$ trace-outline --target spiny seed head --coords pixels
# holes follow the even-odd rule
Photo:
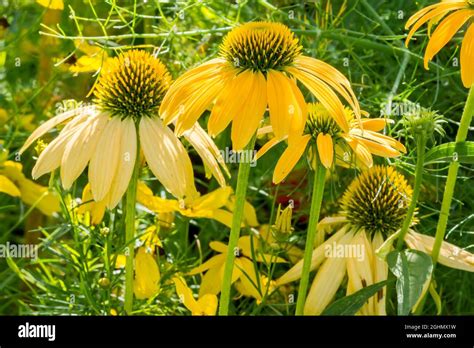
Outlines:
[[[157,110],[171,82],[171,77],[165,65],[157,58],[147,52],[139,50],[130,50],[106,62],[102,70],[94,91],[97,104],[104,109],[110,111],[114,116],[125,117],[130,117],[138,119],[144,116],[152,116]]]
[[[342,207],[345,214],[351,225],[364,230],[372,235],[379,231],[386,236],[390,235],[400,229],[407,214],[412,195],[412,189],[403,176],[391,167],[385,166],[374,166],[360,174],[350,185],[344,194],[342,200]]]
[[[402,123],[406,128],[412,135],[416,136],[420,134],[424,134],[428,137],[432,137],[434,133],[438,133],[439,135],[444,136],[445,134],[443,127],[443,124],[447,122],[442,115],[440,115],[435,111],[428,109],[422,108],[418,108],[414,112],[408,113],[403,116]]]
[[[302,48],[298,40],[287,26],[280,23],[275,23],[260,21],[244,24],[232,30],[224,39],[220,49],[220,55],[226,59],[237,68],[248,69],[255,71],[265,72],[270,69],[281,70],[285,67],[290,66],[296,57],[300,55]]]
[[[307,130],[310,135],[315,139],[317,138],[318,134],[322,133],[331,135],[332,138],[335,139],[341,134],[342,130],[337,124],[334,119],[323,105],[319,103],[309,103],[307,107],[308,113],[307,126]],[[346,112],[351,112],[347,108]]]

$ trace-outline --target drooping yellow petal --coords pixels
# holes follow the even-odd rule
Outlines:
[[[233,120],[231,134],[233,149],[237,151],[244,148],[255,134],[263,117],[267,104],[267,90],[265,76],[260,72],[243,71],[240,75],[247,75],[243,78],[247,80],[251,87],[250,89],[246,90],[247,96],[243,99],[239,101],[239,105],[238,112],[233,116]],[[240,88],[244,88],[242,85]]]
[[[323,81],[317,77],[303,70],[297,68],[291,67],[287,69],[287,70],[307,87],[308,89],[330,113],[331,115],[344,132],[348,132],[349,128],[348,122],[344,110],[344,106],[334,91]]]
[[[373,166],[373,158],[370,152],[366,146],[362,143],[359,141],[355,139],[350,139],[346,138],[347,143],[348,143],[354,152],[358,160],[359,159],[362,163],[362,164],[370,168]]]
[[[94,202],[92,195],[89,182],[84,188],[82,194],[82,204],[78,207],[77,212],[79,214],[85,214],[88,212],[90,215],[91,221],[89,222],[93,225],[99,224],[102,220],[105,213],[106,207],[105,201]]]
[[[222,255],[218,255],[214,256],[199,266],[192,269],[188,274],[189,275],[193,275],[201,273],[206,271],[207,270],[215,268],[220,268],[220,266],[224,264],[226,256],[221,254]]]
[[[218,300],[216,295],[210,294],[204,294],[203,296],[198,299],[199,312],[197,313],[193,313],[193,315],[201,315],[212,316],[216,315],[218,304]]]
[[[425,52],[424,61],[424,65],[425,69],[429,69],[428,64],[431,60],[447,43],[472,15],[473,14],[472,10],[468,9],[464,9],[451,14],[442,21],[438,26],[430,39]]]
[[[303,154],[306,148],[307,144],[311,137],[310,135],[305,135],[300,137],[296,138],[291,142],[289,143],[287,148],[280,157],[276,165],[273,176],[273,183],[277,184],[284,180],[289,173],[294,167],[297,163]]]
[[[123,132],[122,129],[122,121],[117,116],[108,121],[101,135],[97,144],[96,149],[91,158],[89,166],[89,181],[91,185],[91,190],[95,201],[99,201],[103,200],[109,191],[116,172],[119,159],[119,149],[121,142]]]
[[[207,100],[211,99],[209,94],[202,96],[203,91],[211,85],[221,86],[224,82],[222,78],[222,71],[226,66],[226,61],[221,58],[215,58],[188,71],[182,75],[171,85],[162,102],[160,108],[160,115],[163,119],[165,124],[167,125],[174,121],[179,116],[186,112],[185,116],[196,119],[196,114],[191,114],[189,110],[194,110],[194,112],[201,113],[205,110],[193,109],[187,106],[192,103],[195,98],[202,98]]]
[[[245,258],[241,258],[240,262],[242,274],[239,279],[238,283],[239,285],[236,284],[236,287],[242,295],[254,297],[258,301],[262,301],[262,293],[266,290],[262,288],[263,284],[259,280],[255,270],[254,264],[249,259]]]
[[[438,16],[443,15],[453,10],[459,9],[465,7],[465,3],[447,4],[439,4],[439,3],[427,7],[419,11],[412,16],[407,22],[405,28],[407,29],[414,24],[415,24],[408,34],[405,43],[407,47],[409,42],[417,30],[424,24],[428,21]]]
[[[107,208],[112,209],[117,205],[127,189],[133,172],[136,161],[137,149],[137,133],[134,121],[130,118],[127,118],[122,121],[122,133],[121,140],[118,151],[119,155],[117,167],[107,200]]]
[[[372,118],[370,119],[362,119],[361,122],[364,130],[368,130],[376,132],[383,130],[388,123],[394,123],[394,121],[388,118]]]
[[[101,134],[107,123],[107,116],[101,115],[96,117],[92,117],[87,121],[84,122],[84,126],[79,129],[76,133],[72,135],[70,140],[66,146],[62,157],[60,173],[62,185],[65,189],[69,189],[74,181],[75,181],[84,170],[93,154]]]
[[[268,104],[270,112],[270,121],[276,138],[280,139],[287,136],[293,123],[293,128],[296,133],[302,132],[306,119],[306,105],[303,97],[295,82],[288,78],[281,72],[272,69],[267,72],[267,88]]]
[[[284,138],[281,139],[274,137],[262,146],[257,152],[256,156],[255,156],[257,161],[261,156],[262,156],[269,150],[274,146],[278,144],[282,141],[286,139]]]
[[[204,275],[200,284],[199,297],[203,297],[205,294],[209,294],[218,295],[221,290],[222,282],[221,267],[215,267],[209,269]]]
[[[332,137],[328,134],[319,133],[317,137],[317,147],[321,163],[322,163],[325,168],[331,168],[332,166],[334,154],[334,148],[333,144]]]
[[[199,306],[192,293],[192,291],[187,285],[184,279],[180,277],[173,277],[173,281],[175,285],[176,291],[179,297],[181,303],[194,314],[195,312],[199,312]]]
[[[166,189],[176,197],[180,198],[189,197],[197,197],[197,192],[194,183],[194,175],[191,161],[184,147],[169,128],[165,126],[161,120],[157,118],[153,118],[143,117],[140,121],[139,128],[140,142],[147,162],[151,170]]]
[[[360,107],[357,99],[349,81],[341,72],[329,64],[323,61],[311,57],[301,56],[295,59],[295,65],[300,69],[306,72],[310,73],[319,78],[332,88],[343,97],[352,108],[357,119],[360,119],[361,115]]]
[[[469,88],[474,84],[474,30],[474,25],[470,24],[463,38],[460,56],[461,72],[461,76],[464,87]]]
[[[2,192],[14,197],[19,197],[21,194],[19,190],[13,182],[5,176],[4,175],[0,175],[0,192]]]
[[[135,257],[135,267],[134,290],[135,295],[137,299],[147,299],[154,296],[159,292],[160,272],[157,264],[155,259],[152,254],[146,252],[146,248],[144,247],[139,248],[136,256]]]
[[[229,186],[225,187],[219,188],[192,201],[191,205],[191,209],[195,211],[206,210],[213,210],[218,209],[224,206],[227,202],[232,192],[232,188]]]

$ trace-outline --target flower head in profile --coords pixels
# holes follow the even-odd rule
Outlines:
[[[386,135],[378,133],[391,121],[385,118],[364,118],[357,120],[350,109],[344,108],[344,114],[349,128],[346,132],[337,124],[329,111],[320,103],[315,104],[308,104],[308,118],[306,124],[305,133],[301,136],[296,136],[288,139],[288,146],[281,156],[276,165],[273,176],[273,183],[279,183],[288,175],[308,148],[308,157],[313,168],[316,164],[316,151],[322,165],[327,168],[331,168],[334,163],[345,166],[355,164],[360,167],[372,167],[373,163],[372,154],[384,157],[396,157],[406,151],[404,146],[396,140]],[[280,141],[278,138],[273,138],[258,151],[257,157],[261,156]]]
[[[159,59],[144,51],[130,50],[106,61],[94,90],[95,100],[91,107],[79,107],[58,115],[41,125],[27,140],[20,151],[24,151],[36,140],[61,123],[67,123],[56,138],[46,148],[39,157],[32,173],[35,179],[60,167],[62,186],[68,190],[88,165],[88,172],[91,195],[96,202],[104,201],[109,209],[117,205],[127,188],[137,161],[140,155],[136,152],[141,147],[145,159],[154,175],[169,192],[178,198],[193,197],[198,194],[194,184],[193,168],[185,147],[174,134],[172,130],[163,124],[157,112],[163,97],[171,82],[171,77],[166,68]],[[195,148],[221,185],[226,184],[218,162],[224,163],[217,149],[200,125],[196,125],[183,135]]]
[[[304,128],[307,112],[303,95],[295,80],[300,81],[331,113],[338,125],[345,131],[349,129],[340,96],[348,103],[357,115],[359,115],[359,105],[348,80],[341,72],[323,61],[302,55],[302,46],[289,28],[282,24],[262,21],[248,23],[238,26],[228,33],[221,44],[219,57],[190,70],[177,79],[164,98],[160,111],[166,125],[176,120],[176,130],[178,135],[193,126],[201,115],[211,106],[211,111],[208,123],[208,130],[212,137],[222,132],[232,121],[231,139],[235,150],[240,150],[246,146],[258,128],[268,106],[272,126],[276,137],[283,138],[291,134],[300,134]]]
[[[406,46],[417,30],[424,24],[428,22],[428,27],[430,32],[432,26],[436,25],[436,28],[430,37],[425,53],[424,60],[425,69],[429,69],[428,64],[432,59],[453,37],[467,22],[466,31],[462,43],[460,55],[460,60],[461,76],[463,84],[466,88],[470,88],[474,82],[474,67],[472,62],[474,61],[474,25],[472,25],[472,19],[474,16],[474,2],[471,0],[444,0],[435,4],[425,7],[410,17],[406,24],[406,29],[411,28],[406,39]]]
[[[279,257],[263,253],[258,247],[258,243],[256,239],[251,240],[252,236],[243,236],[239,238],[237,250],[232,251],[236,256],[232,277],[232,281],[242,296],[251,296],[260,301],[267,289],[271,289],[273,282],[269,281],[267,277],[256,271],[255,262],[268,264],[273,263],[282,263],[287,261]],[[200,286],[199,297],[201,297],[205,294],[213,294],[217,295],[221,290],[223,271],[228,251],[227,245],[217,241],[213,241],[208,245],[211,249],[220,253],[214,256],[199,266],[190,271],[187,275],[194,275],[205,272]]]
[[[328,225],[335,233],[322,244],[315,248],[312,255],[311,270],[318,269],[305,303],[305,314],[320,315],[334,298],[337,291],[341,286],[346,275],[348,280],[346,294],[349,295],[369,286],[387,279],[388,271],[387,263],[379,254],[379,250],[383,248],[391,248],[391,244],[397,235],[407,214],[412,194],[412,190],[405,178],[392,167],[380,166],[373,166],[354,179],[342,197],[342,208],[339,216],[327,218],[326,229]],[[474,255],[447,242],[443,242],[439,262],[449,267],[474,272]],[[418,234],[411,227],[404,240],[410,248],[430,253],[434,243],[434,237]],[[367,301],[358,314],[369,315],[385,315],[385,287]],[[302,260],[276,281],[278,286],[301,278]],[[417,222],[414,218],[412,226]]]

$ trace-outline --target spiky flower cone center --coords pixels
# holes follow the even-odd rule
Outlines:
[[[412,189],[402,175],[395,171],[392,167],[380,166],[375,166],[360,174],[351,184],[343,196],[342,201],[342,206],[347,218],[351,224],[357,228],[363,229],[372,235],[380,231],[385,237],[400,229],[406,216],[412,195]]]
[[[311,135],[315,140],[320,133],[325,134],[329,134],[333,139],[337,139],[342,131],[338,125],[335,120],[323,106],[319,103],[312,103],[308,105],[308,118],[306,128],[307,126],[307,133]]]
[[[300,55],[302,47],[299,45],[299,41],[290,30],[289,28],[284,25],[279,23],[263,22],[252,22],[240,26],[234,29],[225,37],[220,49],[220,54],[237,68],[248,69],[255,71],[265,72],[270,69],[281,70],[285,67],[291,65],[296,57]]]
[[[156,112],[171,82],[171,77],[165,65],[157,58],[147,52],[138,50],[130,50],[107,62],[104,66],[94,91],[97,104],[103,108],[110,111],[114,116],[125,117],[130,117],[138,119],[144,116],[151,116]]]

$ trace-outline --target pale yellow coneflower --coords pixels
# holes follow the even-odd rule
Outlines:
[[[327,230],[332,225],[335,233],[312,252],[311,270],[318,269],[307,298],[304,309],[304,314],[320,315],[331,302],[347,274],[347,296],[363,288],[387,279],[388,267],[385,261],[376,254],[386,239],[399,231],[407,214],[413,190],[402,175],[395,171],[393,167],[375,166],[363,172],[351,183],[342,198],[342,210],[339,216],[327,218],[321,221]],[[443,242],[439,262],[449,267],[474,272],[474,255],[450,243]],[[433,237],[417,233],[410,228],[404,240],[410,248],[430,253],[434,243]],[[367,301],[357,314],[368,315],[385,315],[385,287]],[[300,279],[303,262],[302,260],[276,281],[278,286]]]
[[[425,53],[424,60],[424,66],[428,70],[428,64],[432,59],[453,37],[461,28],[464,24],[468,23],[467,28],[462,43],[460,55],[460,60],[461,76],[463,84],[466,88],[470,88],[474,82],[474,25],[472,25],[472,19],[474,16],[474,0],[443,0],[438,3],[425,7],[410,17],[406,24],[407,29],[412,27],[406,39],[406,46],[417,30],[428,21],[429,32],[433,25],[438,25],[429,40]]]
[[[160,110],[166,124],[176,121],[177,135],[193,126],[201,115],[211,106],[208,130],[211,136],[215,136],[221,132],[232,122],[231,141],[235,150],[241,150],[248,144],[259,126],[268,104],[271,122],[276,139],[286,138],[289,134],[300,134],[304,128],[307,112],[303,95],[296,83],[298,79],[331,113],[341,128],[347,132],[349,126],[344,115],[344,108],[338,94],[348,103],[358,116],[360,112],[358,102],[346,77],[336,69],[323,61],[302,55],[302,48],[298,40],[287,26],[282,23],[261,22],[247,23],[239,26],[227,34],[220,48],[220,56],[190,70],[177,79],[165,96]]]
[[[34,168],[32,174],[35,179],[60,167],[62,186],[68,190],[88,165],[91,194],[94,200],[105,202],[108,208],[115,207],[127,189],[137,158],[137,150],[140,146],[147,163],[153,173],[170,193],[179,198],[198,196],[194,183],[193,166],[185,148],[169,127],[165,126],[158,115],[158,109],[165,93],[171,83],[171,77],[165,66],[159,59],[144,51],[132,50],[120,54],[117,58],[107,60],[94,90],[95,100],[92,106],[80,107],[56,116],[43,124],[27,139],[20,152],[24,151],[36,140],[61,123],[67,122],[57,138],[52,141],[40,155]],[[195,148],[221,185],[225,185],[225,181],[219,166],[223,161],[216,146],[199,125],[195,125],[184,136]]]
[[[316,150],[323,166],[330,169],[334,163],[345,166],[356,164],[360,167],[373,167],[373,155],[391,158],[399,156],[406,151],[405,147],[398,141],[386,135],[378,133],[392,120],[384,118],[364,118],[357,120],[349,108],[343,109],[349,127],[348,131],[344,131],[335,121],[328,110],[320,103],[311,104],[307,105],[308,117],[306,124],[305,134],[301,136],[296,136],[288,140],[288,146],[279,159],[274,170],[273,183],[279,183],[288,175],[308,148],[308,156],[312,167],[316,168],[315,157]],[[261,156],[277,143],[273,138],[257,152],[257,158]]]

